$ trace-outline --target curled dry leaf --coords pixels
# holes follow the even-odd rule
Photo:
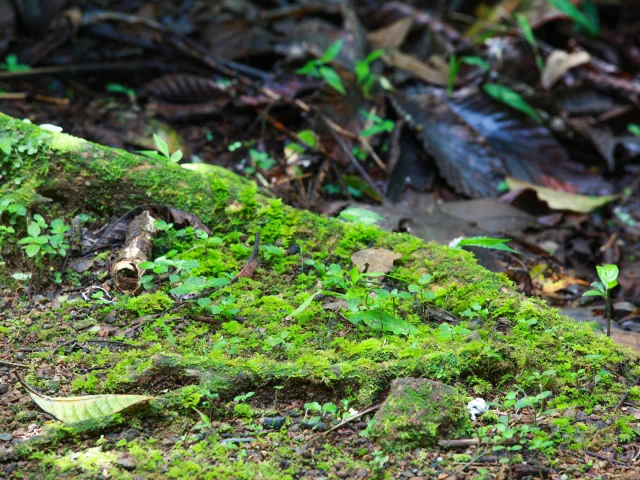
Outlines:
[[[607,204],[619,197],[615,195],[599,196],[590,196],[554,190],[550,188],[541,186],[518,180],[512,177],[507,177],[506,181],[510,190],[525,189],[530,189],[536,192],[539,199],[545,201],[551,209],[558,210],[566,210],[581,213],[588,213]]]
[[[413,17],[404,17],[369,34],[368,39],[372,49],[385,49],[400,48],[404,42],[413,25]]]
[[[124,410],[134,405],[149,401],[157,398],[144,395],[120,395],[116,394],[81,396],[63,397],[55,398],[43,395],[37,392],[26,384],[19,376],[19,381],[26,390],[35,403],[43,410],[64,423],[74,423],[89,420],[93,420],[109,416]]]
[[[395,260],[402,257],[402,255],[387,249],[374,248],[370,248],[355,253],[350,256],[352,260],[360,272],[376,272],[387,273],[393,269],[393,264]]]
[[[571,69],[589,62],[590,58],[589,53],[583,51],[571,53],[561,50],[555,50],[548,57],[541,75],[541,83],[544,89],[549,89],[567,72]]]

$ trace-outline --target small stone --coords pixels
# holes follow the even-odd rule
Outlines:
[[[356,476],[359,478],[363,478],[367,477],[368,473],[367,469],[363,468],[359,468],[356,472]]]
[[[7,433],[0,433],[0,441],[11,441],[13,437],[11,434]]]
[[[136,460],[131,453],[127,452],[121,452],[117,458],[116,463],[121,467],[127,470],[132,470],[136,468],[137,464]]]
[[[0,395],[2,395],[8,392],[9,387],[8,386],[6,383],[1,383],[0,386]]]
[[[304,428],[306,428],[311,429],[315,431],[325,431],[327,430],[327,426],[325,422],[312,422],[308,420],[304,420],[300,425]]]
[[[278,430],[284,425],[286,418],[284,417],[279,416],[275,417],[267,417],[263,418],[262,423],[262,425],[266,428],[271,428],[277,430]]]
[[[127,429],[123,431],[120,436],[122,440],[123,439],[124,439],[128,441],[133,439],[139,436],[139,432],[135,429],[131,428],[132,429]]]
[[[30,433],[36,430],[37,426],[38,428],[37,424],[29,424],[27,428],[28,432],[30,432]]]

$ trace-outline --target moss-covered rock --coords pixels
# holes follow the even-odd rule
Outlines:
[[[388,396],[376,414],[370,431],[372,437],[388,450],[399,451],[420,447],[434,446],[441,438],[456,438],[469,432],[471,427],[464,397],[454,388],[437,381],[418,378],[403,378],[393,380]]]

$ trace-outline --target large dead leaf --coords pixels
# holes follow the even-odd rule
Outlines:
[[[393,269],[393,264],[395,260],[402,257],[402,255],[389,250],[377,248],[369,248],[371,249],[362,250],[351,255],[351,259],[358,268],[361,273],[365,271],[370,272],[376,272],[387,273]]]
[[[589,194],[608,189],[609,185],[600,177],[588,174],[584,166],[571,160],[566,150],[555,138],[549,130],[489,99],[475,88],[466,89],[448,100],[444,91],[434,88],[417,88],[396,94],[394,104],[402,116],[408,115],[410,124],[421,136],[426,151],[434,157],[439,172],[457,192],[473,197],[497,196],[497,187],[505,174],[520,180],[540,185],[549,186],[564,184],[567,190]]]
[[[72,423],[89,420],[93,420],[115,414],[137,404],[155,399],[156,397],[141,395],[119,395],[115,394],[65,397],[55,398],[39,394],[20,379],[21,383],[35,403],[46,412],[65,423]]]
[[[391,49],[400,48],[404,42],[413,25],[413,17],[404,17],[369,34],[368,39],[370,44],[373,49]]]
[[[547,203],[551,209],[558,210],[566,210],[581,213],[588,213],[607,204],[617,198],[617,195],[597,196],[591,196],[559,191],[549,188],[521,181],[511,177],[507,177],[506,181],[510,190],[525,189],[529,189],[534,190],[539,198]]]
[[[408,72],[418,79],[435,85],[442,86],[447,85],[448,79],[448,72],[442,70],[436,66],[432,66],[413,56],[402,52],[398,50],[388,50],[382,58],[388,66],[397,68]]]

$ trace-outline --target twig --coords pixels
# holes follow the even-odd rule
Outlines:
[[[21,368],[29,368],[29,366],[28,365],[11,362],[3,360],[0,360],[0,364],[16,367]]]
[[[603,455],[593,452],[585,450],[584,453],[587,455],[600,459],[604,460],[617,465],[629,468],[629,467],[630,466],[625,463]]]
[[[359,173],[380,198],[384,198],[384,195],[371,178],[360,162],[353,154],[336,131],[328,122],[324,116],[319,116],[320,121],[327,127],[330,133],[338,145],[349,159]]]
[[[352,421],[353,420],[358,418],[372,411],[379,409],[383,402],[378,402],[366,408],[345,420],[334,426],[321,434],[325,436],[331,432]]]
[[[622,406],[629,394],[631,389],[632,389],[640,383],[640,376],[634,380],[634,381],[629,388],[624,394],[618,403],[615,408],[616,410],[620,408]]]

